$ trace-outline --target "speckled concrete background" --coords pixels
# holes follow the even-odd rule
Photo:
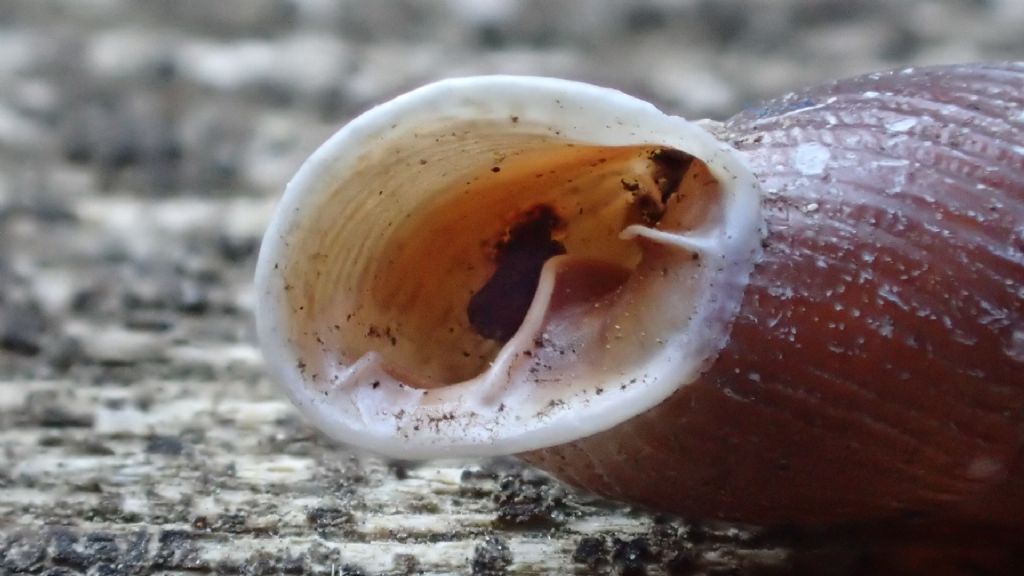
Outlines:
[[[856,73],[910,64],[1024,58],[1024,0],[720,0],[533,1],[455,0],[376,2],[321,0],[3,0],[0,4],[0,574],[273,573],[372,574],[522,574],[877,573],[885,568],[868,546],[816,543],[733,528],[700,526],[596,501],[508,461],[450,462],[413,466],[352,453],[317,438],[265,377],[253,337],[251,275],[260,234],[282,187],[304,157],[344,121],[373,103],[435,78],[496,72],[556,75],[618,87],[689,117],[721,117],[792,88]],[[964,574],[1009,569],[1013,560],[960,559]]]

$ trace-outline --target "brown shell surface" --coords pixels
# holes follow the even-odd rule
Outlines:
[[[754,271],[727,345],[705,374],[650,411],[605,432],[571,443],[523,455],[527,460],[576,485],[610,497],[688,516],[760,523],[830,524],[868,522],[893,518],[958,520],[1024,528],[1024,109],[1024,63],[918,69],[869,75],[795,93],[738,115],[724,124],[721,135],[745,154],[762,187],[767,229],[764,256]]]

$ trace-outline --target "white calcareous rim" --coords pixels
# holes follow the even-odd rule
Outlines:
[[[758,187],[741,154],[694,123],[662,112],[653,105],[611,89],[570,81],[539,77],[487,76],[444,80],[407,93],[366,112],[343,127],[310,156],[291,181],[263,239],[256,274],[259,337],[270,372],[309,419],[331,437],[356,446],[395,457],[410,458],[517,453],[564,443],[605,430],[657,405],[681,387],[695,380],[727,342],[729,326],[741,303],[743,290],[759,252],[763,225]],[[367,149],[394,144],[438,123],[507,119],[513,117],[522,121],[502,123],[506,130],[598,146],[658,146],[680,150],[702,160],[720,184],[723,192],[721,224],[711,234],[693,241],[722,262],[707,288],[716,292],[703,295],[690,328],[672,341],[659,356],[647,363],[643,384],[588,398],[585,404],[567,404],[546,412],[543,418],[516,418],[515,410],[489,411],[474,395],[472,382],[451,386],[445,419],[440,425],[416,426],[418,391],[406,389],[394,398],[403,405],[404,420],[376,419],[343,391],[328,395],[313,391],[296,365],[297,353],[290,339],[293,317],[286,301],[281,262],[304,256],[290,252],[292,235],[326,195],[335,193]],[[359,371],[360,366],[347,366],[348,372]]]

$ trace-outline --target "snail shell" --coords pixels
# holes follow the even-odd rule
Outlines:
[[[514,453],[572,483],[607,496],[691,516],[761,523],[833,524],[899,517],[953,518],[1011,526],[1024,525],[1024,138],[1024,64],[927,68],[875,74],[795,93],[720,123],[685,121],[616,91],[561,80],[502,76],[445,80],[399,97],[351,121],[311,156],[292,180],[264,238],[257,273],[260,337],[271,371],[300,409],[328,436],[402,459]]]

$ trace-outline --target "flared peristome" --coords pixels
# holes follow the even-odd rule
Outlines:
[[[441,81],[397,98],[353,120],[316,151],[292,180],[263,243],[258,270],[260,336],[272,370],[296,403],[323,431],[342,441],[396,457],[510,453],[551,446],[605,430],[657,404],[701,374],[723,346],[761,245],[760,197],[753,178],[737,153],[700,127],[616,91],[555,79],[495,76]]]

